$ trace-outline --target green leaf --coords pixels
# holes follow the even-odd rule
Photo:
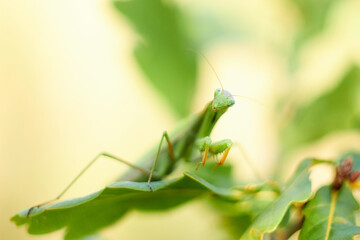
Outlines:
[[[326,164],[335,165],[334,161],[330,160],[326,160],[315,158],[306,158],[299,164],[295,172],[292,177],[289,181],[290,182],[294,181],[298,176],[299,175],[305,171],[309,170],[309,168],[315,165],[320,164]]]
[[[261,239],[265,233],[269,233],[274,231],[278,226],[281,222],[291,204],[299,202],[303,202],[307,200],[311,197],[311,183],[309,179],[309,175],[308,168],[311,165],[306,163],[310,163],[310,160],[305,160],[305,163],[300,165],[293,179],[290,180],[286,188],[282,193],[265,211],[261,213],[243,235],[240,239]]]
[[[237,239],[241,237],[251,224],[257,216],[271,205],[276,197],[275,193],[271,191],[263,190],[263,191],[252,194],[242,193],[240,198],[232,201],[223,199],[215,198],[210,198],[209,202],[213,208],[220,218],[221,226]]]
[[[325,28],[327,18],[332,8],[338,0],[320,0],[316,1],[308,0],[291,0],[296,5],[300,12],[303,22],[302,30],[307,37],[309,37],[319,32]]]
[[[357,66],[352,66],[344,76],[339,85],[331,91],[322,95],[317,99],[299,109],[289,125],[284,128],[282,134],[282,145],[286,153],[302,145],[315,141],[328,134],[334,131],[354,129],[360,130],[360,68]]]
[[[220,167],[216,166],[216,162],[212,162],[208,161],[205,165],[200,167],[196,170],[194,167],[194,163],[193,162],[187,163],[185,163],[185,169],[189,172],[201,178],[206,179],[206,181],[215,186],[225,188],[230,188],[234,186],[235,182],[233,171],[233,166],[229,164],[225,164]],[[217,167],[216,171],[214,175],[214,168]],[[229,161],[231,161],[230,158]]]
[[[320,189],[304,209],[305,221],[302,228],[299,239],[302,240],[322,239],[327,240],[351,240],[354,234],[360,234],[360,227],[356,226],[354,212],[360,207],[354,198],[351,191],[345,183],[339,191],[333,191],[331,186],[325,186]]]
[[[195,91],[197,68],[195,53],[188,50],[190,48],[188,39],[180,21],[180,14],[176,8],[169,1],[155,0],[134,0],[130,1],[116,1],[115,6],[122,14],[128,18],[134,28],[140,36],[142,41],[138,43],[134,53],[137,61],[140,67],[149,80],[163,95],[177,114],[182,117],[188,115]]]
[[[152,184],[154,191],[150,192],[146,182],[120,182],[112,183],[102,190],[81,198],[77,198],[70,200],[47,205],[34,209],[29,217],[26,217],[28,209],[23,210],[10,219],[18,225],[28,224],[28,232],[31,234],[42,234],[55,231],[65,227],[66,231],[65,239],[76,239],[93,233],[105,227],[114,223],[122,217],[129,209],[148,210],[163,210],[174,207],[185,202],[205,194],[211,194],[226,198],[231,198],[233,193],[230,190],[213,186],[201,178],[186,172],[183,177],[179,179],[154,182]]]
[[[222,216],[220,220],[221,222],[221,227],[228,231],[228,232],[233,238],[231,239],[237,239],[244,233],[251,223],[253,219],[252,220],[252,216],[244,214],[243,215],[233,216]]]
[[[310,39],[318,34],[326,28],[328,18],[334,6],[339,0],[319,0],[315,1],[311,0],[291,0],[295,5],[298,9],[303,23],[298,33],[295,38],[293,48],[290,55],[290,59],[289,63],[292,65],[291,68],[296,70],[298,58],[302,48]]]

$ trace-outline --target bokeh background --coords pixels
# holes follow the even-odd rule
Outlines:
[[[351,68],[355,69],[354,82],[360,81],[358,70],[360,63],[360,1],[356,0],[299,0],[191,1],[137,1],[139,6],[134,13],[115,6],[113,2],[96,0],[60,1],[48,1],[0,0],[0,228],[0,239],[61,239],[62,232],[40,236],[29,236],[23,228],[18,228],[8,219],[18,211],[55,197],[92,158],[102,151],[108,151],[134,162],[148,148],[158,142],[163,130],[171,130],[182,117],[201,110],[212,97],[219,84],[206,62],[195,54],[190,59],[189,77],[194,79],[171,100],[166,89],[173,79],[156,84],[149,70],[156,68],[166,76],[177,73],[174,79],[181,81],[189,76],[181,72],[181,61],[158,66],[142,66],[138,59],[139,44],[148,40],[157,45],[154,49],[165,56],[172,40],[180,41],[177,46],[201,51],[207,57],[218,73],[225,88],[234,94],[244,95],[259,100],[263,105],[237,98],[236,105],[227,112],[214,129],[213,139],[229,138],[241,144],[262,176],[271,176],[277,172],[277,177],[285,179],[299,160],[307,156],[335,158],[347,150],[360,150],[359,124],[340,126],[305,143],[286,151],[282,149],[281,129],[291,117],[295,107],[310,103],[326,92],[335,88]],[[131,212],[118,224],[106,229],[101,235],[105,239],[186,239],[228,239],[226,232],[219,227],[218,219],[198,200],[169,211],[155,214]],[[105,159],[96,164],[63,198],[81,196],[98,190],[125,170],[125,166]],[[157,30],[151,35],[152,20],[142,29],[135,26],[139,16],[157,15],[171,8],[167,16],[177,21],[180,31],[167,35],[172,23],[156,22]],[[228,161],[234,165],[238,181],[255,179],[248,165],[239,159],[239,151],[233,150]],[[360,91],[348,115],[359,120],[360,98]],[[325,181],[331,177],[329,172],[320,170],[321,179]],[[157,2],[165,8],[152,8],[151,2]],[[330,109],[321,109],[325,116]],[[344,104],[346,110],[350,105]]]

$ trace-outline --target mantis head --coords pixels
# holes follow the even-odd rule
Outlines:
[[[219,88],[218,87],[215,91],[212,105],[213,111],[216,111],[226,109],[231,106],[235,104],[235,101],[232,95],[227,91],[223,89]]]

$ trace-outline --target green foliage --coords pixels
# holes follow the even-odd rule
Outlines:
[[[277,184],[271,183],[264,183],[260,184],[248,184],[244,186],[236,186],[232,188],[238,190],[239,198],[226,200],[212,197],[210,203],[214,210],[219,216],[222,227],[226,229],[232,235],[234,239],[240,238],[259,214],[260,214],[271,205],[281,192]]]
[[[283,148],[284,152],[289,152],[302,145],[310,143],[319,139],[329,133],[341,130],[360,129],[360,74],[360,68],[357,66],[352,66],[344,76],[338,86],[329,92],[322,95],[313,101],[305,105],[300,107],[293,119],[291,120],[289,125],[284,128],[282,136]]]
[[[151,192],[146,182],[120,182],[112,183],[102,190],[87,196],[44,206],[34,209],[29,217],[27,217],[28,208],[24,210],[10,219],[18,225],[29,224],[28,232],[31,234],[40,234],[52,232],[60,229],[66,227],[66,234],[65,239],[75,239],[92,233],[115,222],[124,216],[126,212],[132,209],[151,211],[165,210],[177,206],[197,197],[207,194],[212,194],[224,198],[229,198],[233,197],[233,192],[229,189],[216,187],[201,178],[194,175],[185,173],[183,178],[165,181],[153,182],[154,192]]]
[[[180,20],[180,12],[169,1],[157,0],[134,0],[130,1],[116,1],[115,6],[123,15],[127,17],[141,38],[134,51],[135,57],[140,67],[149,80],[166,98],[171,107],[179,116],[184,117],[188,115],[195,91],[197,66],[195,53],[189,50],[190,46],[186,32],[182,27]]]
[[[261,239],[265,233],[270,233],[276,230],[277,226],[280,224],[286,213],[288,209],[293,203],[302,202],[308,200],[311,196],[311,183],[309,179],[310,174],[307,168],[303,169],[303,165],[301,165],[295,176],[289,183],[285,190],[281,194],[266,210],[261,213],[243,235],[240,239]]]
[[[353,235],[360,234],[360,227],[355,225],[355,217],[354,212],[360,207],[354,198],[351,191],[348,186],[344,185],[339,191],[332,190],[331,186],[324,186],[317,192],[314,198],[306,206],[304,210],[305,220],[299,239],[301,240],[314,239],[336,240],[341,239],[343,240],[352,239]]]
[[[208,162],[203,166],[201,166],[197,171],[194,167],[194,163],[187,163],[186,166],[187,171],[201,178],[206,179],[206,181],[215,186],[223,188],[231,188],[236,185],[235,182],[233,172],[233,167],[230,165],[224,165],[216,169],[216,175],[213,168],[217,165],[213,162]]]
[[[302,49],[306,43],[326,28],[328,19],[332,9],[339,0],[319,0],[315,1],[309,0],[290,0],[295,5],[299,12],[302,24],[297,34],[293,43],[293,48],[291,53],[289,62],[291,66],[292,70],[296,70],[297,66],[297,62]]]
[[[302,29],[303,38],[308,38],[323,30],[325,28],[327,20],[332,8],[337,1],[338,0],[320,0],[316,1],[306,0],[292,0],[298,9],[301,15],[303,25],[301,29]]]
[[[18,225],[28,224],[28,233],[33,234],[40,234],[52,232],[66,227],[65,239],[77,239],[84,237],[118,221],[130,210],[135,209],[145,211],[155,211],[166,210],[184,203],[201,196],[212,196],[211,202],[221,218],[224,225],[236,238],[242,235],[240,239],[262,239],[265,234],[270,234],[276,230],[281,223],[283,229],[289,226],[290,207],[297,203],[305,203],[311,196],[311,182],[309,178],[311,166],[322,163],[333,164],[332,162],[308,158],[302,162],[284,188],[274,183],[266,183],[254,185],[242,186],[231,185],[231,168],[225,168],[220,175],[227,180],[219,184],[224,187],[217,186],[192,173],[185,173],[183,177],[177,179],[153,182],[154,192],[151,192],[145,182],[120,182],[112,183],[102,190],[84,197],[47,205],[34,209],[27,218],[27,208],[10,219]],[[328,239],[351,239],[352,235],[360,233],[360,228],[354,225],[354,211],[358,209],[358,205],[349,188],[345,184],[336,194],[336,198],[332,197],[331,187],[327,186],[320,189],[314,198],[307,203],[304,209],[305,221],[301,235],[301,239],[319,239],[312,236],[324,236],[324,228],[330,215],[331,201],[336,201],[335,205],[330,234]],[[341,159],[349,156],[353,156],[355,169],[360,159],[360,153],[345,154]],[[215,183],[218,176],[212,179],[209,173],[210,167],[201,169],[200,175],[206,176]],[[273,193],[273,197],[269,197],[269,193]],[[262,198],[263,193],[268,197]]]
[[[226,229],[230,234],[233,240],[234,239],[238,239],[246,230],[249,226],[253,220],[251,215],[243,214],[242,215],[236,216],[223,216],[221,219],[222,227]]]

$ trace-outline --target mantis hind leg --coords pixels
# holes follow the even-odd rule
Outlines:
[[[37,208],[55,201],[59,200],[73,185],[96,161],[102,157],[106,157],[117,161],[125,164],[144,173],[144,174],[148,175],[152,174],[152,172],[137,166],[114,155],[109,153],[104,152],[99,154],[98,154],[94,159],[90,161],[86,167],[78,174],[62,192],[55,198],[51,200],[38,205],[34,206],[28,209],[27,216],[28,217],[33,209]]]
[[[167,143],[168,150],[170,158],[174,163],[176,159],[175,159],[173,148],[173,147],[168,134],[167,131],[164,131],[161,138],[156,156],[151,170],[149,176],[147,184],[150,190],[153,191],[153,189],[151,185],[151,180],[154,172],[156,168],[156,166],[161,150],[162,145],[164,138],[166,139]]]

